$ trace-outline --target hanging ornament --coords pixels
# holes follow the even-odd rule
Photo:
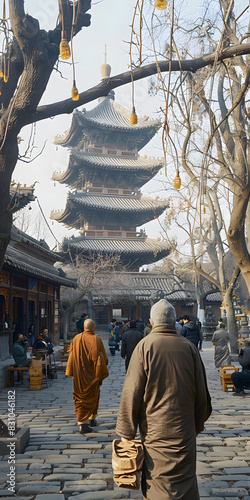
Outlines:
[[[181,185],[181,180],[179,176],[179,171],[177,168],[176,175],[176,176],[174,180],[174,188],[178,190],[180,189]]]
[[[67,40],[67,35],[65,31],[62,31],[61,34],[61,42],[59,47],[61,59],[66,60],[70,58],[70,49],[69,44]]]
[[[6,84],[8,81],[8,75],[4,74],[3,80]]]
[[[77,101],[79,100],[79,96],[78,89],[77,89],[75,80],[73,80],[73,86],[71,92],[71,96],[73,101]]]
[[[203,211],[204,215],[206,212],[206,208],[207,207],[203,206]]]
[[[155,0],[155,6],[158,10],[162,10],[166,9],[167,5],[167,4],[166,0]]]
[[[133,105],[132,110],[132,112],[130,116],[130,123],[132,126],[137,124],[137,115],[135,111],[135,107]]]
[[[2,70],[0,70],[0,78],[3,78],[4,75]]]

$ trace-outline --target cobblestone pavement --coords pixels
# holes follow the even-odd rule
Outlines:
[[[79,434],[73,407],[72,390],[72,379],[64,377],[63,372],[59,372],[57,380],[49,381],[49,386],[41,391],[30,391],[27,377],[25,383],[15,386],[17,422],[18,427],[29,426],[31,433],[29,444],[24,454],[16,455],[16,500],[26,499],[71,500],[106,500],[125,498],[143,498],[140,491],[120,489],[114,485],[112,477],[111,460],[111,443],[115,436],[115,425],[125,373],[124,364],[119,352],[113,357],[109,357],[110,377],[103,382],[98,417],[98,425],[91,434],[83,436]],[[197,470],[201,500],[213,499],[220,500],[239,499],[250,500],[250,390],[247,397],[234,397],[232,393],[222,392],[218,371],[214,366],[211,342],[204,342],[201,354],[206,367],[209,387],[212,396],[213,412],[205,427],[205,431],[197,437]],[[8,489],[7,481],[9,472],[8,457],[0,457],[0,496],[2,500],[13,495]],[[8,388],[0,392],[1,417],[6,419]]]

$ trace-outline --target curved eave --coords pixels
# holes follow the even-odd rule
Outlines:
[[[168,202],[164,201],[159,201],[144,197],[140,198],[134,197],[124,197],[99,195],[88,195],[76,192],[70,193],[68,195],[68,202],[74,207],[79,207],[83,210],[85,209],[100,210],[102,211],[127,213],[134,212],[132,213],[139,212],[138,213],[150,211],[154,213],[159,210],[161,211],[165,210],[168,206]]]
[[[109,238],[95,239],[79,237],[80,238],[75,238],[65,239],[63,243],[63,249],[66,253],[68,249],[74,254],[102,253],[107,255],[114,254],[131,261],[136,261],[139,266],[147,263],[156,262],[170,254],[171,249],[167,243],[149,239],[140,241],[140,239],[120,240]]]
[[[156,175],[158,171],[163,167],[163,160],[152,160],[139,157],[139,159],[125,159],[121,157],[110,157],[84,154],[73,150],[70,155],[68,167],[66,171],[61,173],[54,173],[51,180],[70,185],[72,183],[77,184],[77,179],[81,183],[84,176],[84,171],[92,169],[96,171],[104,172],[119,176],[121,173],[128,174],[142,178],[142,181],[145,183]],[[87,181],[89,178],[89,172],[86,176]]]
[[[98,106],[89,112],[82,112],[78,110],[74,111],[70,128],[61,136],[57,136],[54,141],[54,144],[70,147],[76,147],[82,140],[84,134],[88,136],[88,131],[95,130],[105,131],[107,133],[115,133],[129,134],[134,137],[138,143],[138,149],[140,149],[154,136],[161,126],[161,119],[153,120],[138,119],[137,125],[131,126],[129,122],[128,110],[124,110],[126,113],[126,119],[124,123],[117,121],[114,122],[110,121],[98,121],[94,116],[94,112]],[[142,138],[146,133],[146,139]]]

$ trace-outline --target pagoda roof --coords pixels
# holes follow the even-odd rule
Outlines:
[[[125,158],[121,156],[93,155],[83,151],[74,150],[71,151],[68,167],[66,171],[62,173],[54,173],[52,179],[68,185],[77,185],[77,180],[83,181],[84,176],[84,170],[87,169],[88,173],[86,176],[86,180],[90,181],[91,171],[93,176],[96,176],[96,172],[104,171],[109,172],[113,179],[114,175],[116,175],[118,179],[123,172],[127,175],[129,172],[129,182],[137,186],[140,186],[155,176],[156,174],[163,165],[163,161],[160,159],[149,159],[145,157],[129,158]],[[131,174],[134,178],[132,183]]]
[[[108,96],[101,98],[99,104],[87,112],[85,108],[81,111],[77,109],[73,112],[71,125],[69,130],[62,136],[56,136],[54,143],[63,146],[76,147],[83,141],[83,137],[93,136],[92,130],[99,130],[107,134],[116,132],[125,134],[129,136],[129,144],[131,148],[137,147],[139,150],[146,145],[159,129],[161,126],[161,119],[151,120],[148,117],[138,118],[138,123],[132,127],[130,123],[130,111],[124,108],[114,101],[111,92]],[[110,144],[112,144],[112,134]]]
[[[120,221],[124,223],[124,221],[131,224],[133,219],[133,225],[139,226],[159,216],[168,206],[168,201],[164,200],[155,200],[148,198],[141,198],[133,196],[126,196],[94,195],[83,192],[69,192],[65,210],[51,213],[51,218],[80,229],[82,224],[80,218],[84,219],[86,214],[86,219],[90,223],[100,218],[104,221],[107,216],[111,224],[115,219],[115,217],[119,216]]]
[[[65,239],[63,243],[63,249],[65,253],[70,248],[71,253],[81,255],[88,253],[118,254],[123,262],[128,263],[133,263],[139,267],[145,264],[156,262],[170,254],[171,248],[167,242],[163,242],[159,240],[134,238],[134,239],[94,238],[86,238],[81,236],[76,238]]]

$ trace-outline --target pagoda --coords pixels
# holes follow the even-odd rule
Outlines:
[[[70,154],[67,170],[61,173],[55,172],[52,179],[68,186],[70,190],[68,194],[65,210],[51,212],[51,218],[79,231],[80,235],[64,239],[63,246],[64,253],[70,249],[71,255],[84,255],[92,253],[102,253],[106,255],[118,254],[125,265],[129,265],[131,270],[138,270],[142,265],[155,262],[168,255],[170,251],[168,244],[159,240],[149,239],[143,230],[136,228],[160,216],[168,206],[168,202],[141,196],[140,188],[147,182],[152,179],[163,165],[162,160],[139,156],[138,152],[144,147],[157,132],[162,124],[160,120],[149,120],[148,117],[139,118],[137,125],[131,126],[129,111],[117,104],[112,90],[107,96],[99,99],[98,105],[91,110],[74,111],[70,128],[63,136],[56,137],[55,144],[70,148]],[[110,76],[111,68],[107,63],[101,66],[102,80]]]

